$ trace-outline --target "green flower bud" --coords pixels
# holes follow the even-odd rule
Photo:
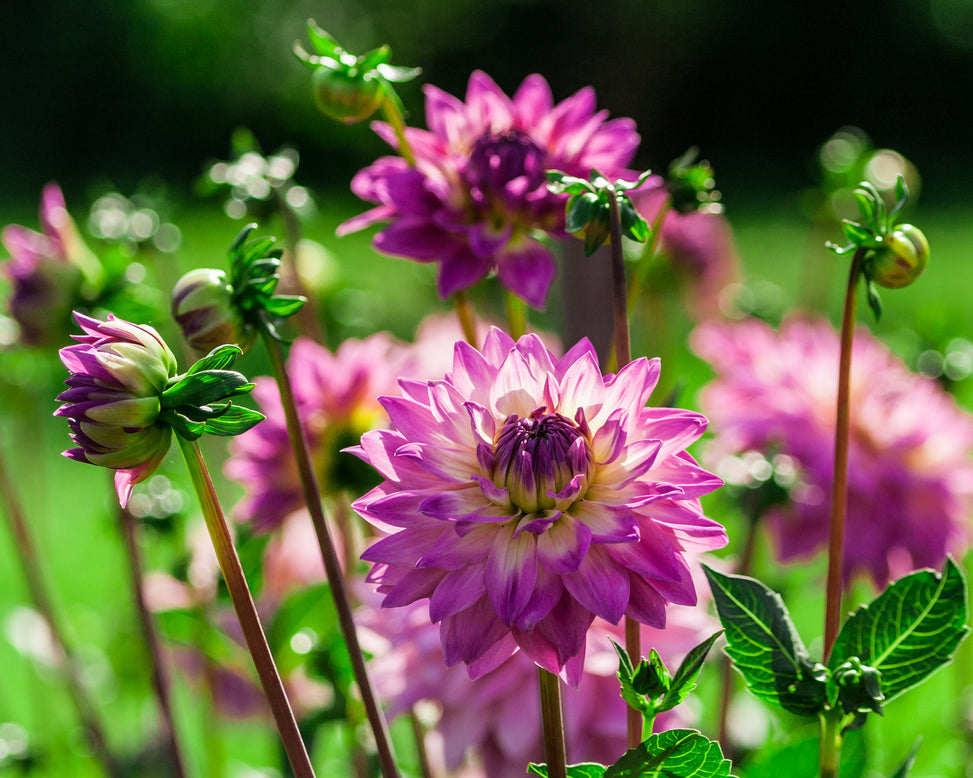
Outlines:
[[[872,255],[866,269],[867,277],[880,286],[896,289],[908,286],[924,271],[928,263],[930,250],[927,240],[922,232],[913,225],[904,224],[896,227],[894,231],[884,237]]]
[[[254,331],[246,326],[234,297],[234,291],[225,272],[216,269],[198,268],[188,272],[178,281],[172,292],[171,311],[187,342],[196,351],[206,354],[222,344],[234,344],[245,350],[253,343]]]
[[[327,116],[347,124],[352,124],[366,120],[378,110],[385,96],[385,87],[380,79],[361,72],[354,68],[348,70],[320,67],[312,74],[312,86],[315,105]]]

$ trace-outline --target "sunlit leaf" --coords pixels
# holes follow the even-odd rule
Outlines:
[[[708,739],[695,730],[676,729],[653,735],[638,746],[629,750],[613,765],[604,772],[603,778],[730,778],[731,761],[723,757],[719,744]]]

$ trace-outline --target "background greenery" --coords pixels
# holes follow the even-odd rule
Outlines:
[[[836,321],[846,262],[823,251],[821,243],[841,236],[812,221],[805,194],[815,183],[815,151],[838,126],[856,123],[877,143],[908,155],[922,175],[922,193],[909,219],[924,229],[932,247],[932,266],[907,292],[885,293],[885,316],[871,328],[914,366],[921,352],[973,335],[969,265],[973,204],[967,190],[969,124],[956,118],[973,84],[973,4],[963,0],[909,0],[842,7],[764,2],[614,2],[607,8],[571,0],[444,0],[348,3],[263,0],[50,1],[0,4],[0,222],[37,226],[37,200],[44,182],[58,180],[82,229],[89,204],[108,187],[130,195],[140,188],[165,186],[169,218],[184,236],[175,256],[143,261],[160,288],[188,267],[220,265],[240,225],[223,215],[221,200],[199,196],[194,184],[208,160],[228,158],[233,129],[249,126],[267,152],[289,142],[302,153],[296,180],[314,190],[318,211],[305,229],[324,249],[321,288],[330,344],[384,328],[406,338],[435,301],[432,269],[373,254],[367,234],[334,239],[334,226],[363,207],[346,190],[351,174],[385,150],[366,128],[329,124],[312,108],[307,72],[289,52],[312,16],[354,52],[388,41],[396,64],[423,66],[423,77],[400,90],[414,123],[422,123],[421,82],[462,95],[470,71],[481,67],[511,92],[530,71],[544,74],[559,100],[587,83],[595,86],[601,107],[636,120],[643,138],[638,165],[661,168],[694,143],[715,166],[749,286],[770,319],[799,304],[822,309]],[[80,648],[113,745],[132,755],[149,746],[155,718],[107,475],[57,456],[69,444],[64,423],[51,417],[64,374],[55,356],[0,347],[0,444],[13,473],[71,635]],[[0,775],[98,776],[84,751],[67,698],[49,670],[23,644],[26,591],[7,531],[0,535]],[[922,733],[916,776],[970,776],[971,649],[965,645],[958,660],[925,687],[890,705],[885,720],[869,722],[869,776],[888,774]],[[188,681],[176,682],[180,734],[191,746],[194,766],[204,765],[209,733],[230,756],[228,777],[280,763],[275,744],[260,722],[215,722]],[[689,352],[666,345],[682,342],[692,325],[676,300],[665,307],[665,337],[638,311],[634,336],[635,353],[665,353],[664,376],[679,377],[686,406],[709,374]],[[822,561],[781,571],[762,549],[757,572],[782,590],[806,640],[820,633],[824,599],[814,595],[823,574]],[[182,554],[179,537],[161,524],[147,528],[146,551],[153,565],[165,568]],[[741,718],[756,729],[764,724],[779,747],[814,732],[751,710]],[[196,516],[175,451],[161,471],[185,498],[178,522]],[[712,727],[717,681],[712,669],[701,685],[702,723]],[[709,507],[739,536],[744,524],[733,505],[716,498]],[[973,407],[973,379],[960,377],[950,387],[967,408]],[[14,756],[22,735],[39,761],[30,766]],[[237,366],[250,376],[266,371],[258,356],[249,355]],[[560,314],[556,303],[534,320],[557,330]],[[318,746],[320,764],[342,748],[334,742]],[[809,277],[828,292],[811,300]],[[744,764],[738,772],[751,776],[773,774]],[[282,232],[274,219],[261,223],[261,232]],[[229,506],[238,487],[220,482]],[[218,442],[208,450],[215,464],[223,454]],[[488,310],[494,301],[488,292],[478,301]]]

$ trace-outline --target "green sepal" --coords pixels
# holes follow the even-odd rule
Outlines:
[[[853,243],[860,246],[869,243],[874,237],[873,233],[858,223],[847,220],[843,220],[841,224],[843,231],[848,239]]]
[[[922,742],[922,737],[920,736],[915,741],[910,752],[904,760],[889,778],[908,778],[914,765],[918,750]]]
[[[555,170],[548,170],[545,174],[548,181],[548,190],[555,194],[561,194],[565,193],[573,195],[578,195],[588,192],[596,194],[594,188],[587,180]]]
[[[422,73],[421,67],[413,67],[395,66],[382,63],[377,65],[376,70],[386,81],[396,83],[405,83],[413,80]]]
[[[188,369],[187,374],[192,374],[203,371],[212,370],[223,370],[231,366],[235,361],[243,352],[241,348],[234,344],[225,344],[214,349],[208,354],[198,360]]]
[[[815,716],[825,708],[827,669],[812,662],[780,596],[758,580],[749,577],[719,573],[703,565],[727,639],[725,651],[733,660],[735,669],[743,676],[752,693],[757,697],[798,715]]]
[[[968,614],[966,583],[962,572],[951,558],[947,558],[942,575],[930,570],[915,572],[894,582],[870,604],[860,606],[844,623],[836,639],[828,664],[832,673],[845,662],[854,657],[882,674],[882,689],[887,703],[917,685],[951,660],[952,654],[969,631],[966,625]]]
[[[581,763],[573,765],[566,765],[566,774],[568,778],[602,778],[605,774],[606,766],[596,763]],[[531,775],[542,776],[542,778],[548,778],[549,774],[546,763],[529,763],[526,774]]]
[[[649,239],[650,231],[647,223],[636,211],[630,199],[625,195],[616,195],[620,216],[622,235],[635,241],[644,243]]]
[[[723,634],[724,630],[720,630],[693,648],[685,657],[673,676],[668,690],[663,698],[656,706],[657,713],[669,710],[681,703],[696,688],[696,680],[702,668],[708,654],[716,640]]]
[[[598,202],[598,196],[594,193],[586,191],[580,194],[573,195],[568,201],[566,212],[565,230],[570,233],[579,232],[585,228],[590,220],[593,207]]]
[[[307,23],[307,33],[308,37],[316,51],[320,55],[338,59],[343,50],[339,45],[336,39],[319,27],[313,19],[309,19]]]
[[[724,757],[719,744],[705,737],[695,730],[675,729],[652,735],[638,746],[629,750],[613,765],[604,772],[602,778],[732,778],[730,771],[732,763]]]
[[[184,406],[201,406],[250,391],[254,387],[240,372],[225,370],[203,370],[192,373],[188,373],[175,379],[161,395],[161,409],[172,409]]]
[[[302,296],[281,295],[272,297],[265,305],[265,310],[271,315],[280,318],[286,318],[296,313],[306,304],[307,299]]]
[[[880,320],[883,310],[881,298],[879,294],[877,286],[872,279],[865,278],[866,298],[869,306],[877,323]]]
[[[210,434],[223,437],[239,435],[251,429],[265,418],[263,414],[255,410],[240,405],[231,405],[222,413],[204,422],[204,432]]]
[[[608,203],[599,197],[592,205],[592,213],[585,230],[584,245],[584,252],[586,257],[590,257],[608,238],[610,234],[610,209]]]
[[[636,687],[635,683],[636,669],[626,649],[610,638],[612,644],[619,659],[619,669],[617,674],[620,682],[620,695],[630,707],[644,714],[652,714],[653,706]],[[638,666],[646,664],[643,659]]]
[[[205,422],[201,421],[195,421],[184,414],[172,409],[168,409],[159,414],[159,421],[166,423],[182,438],[189,441],[193,441],[201,437],[205,430]]]
[[[656,697],[668,691],[672,678],[658,652],[653,647],[650,651],[648,659],[640,661],[632,677],[632,687],[638,693],[647,697]]]

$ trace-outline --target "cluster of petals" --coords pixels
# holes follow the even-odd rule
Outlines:
[[[849,490],[843,574],[847,580],[859,573],[868,573],[879,588],[891,579],[921,567],[940,567],[948,552],[963,553],[970,540],[970,517],[973,510],[973,421],[935,381],[913,373],[877,339],[861,329],[854,336],[850,390]],[[766,516],[782,560],[806,557],[827,545],[833,472],[837,377],[840,346],[838,334],[828,321],[797,317],[785,320],[778,331],[757,320],[703,324],[693,334],[692,347],[715,368],[717,376],[701,393],[701,404],[711,419],[715,436],[706,453],[708,463],[719,469],[719,461],[751,451],[789,456],[798,467],[798,484],[790,490],[790,503],[770,509]]]
[[[87,251],[67,210],[62,192],[56,183],[49,183],[43,189],[40,206],[41,233],[19,225],[8,225],[2,231],[2,241],[11,257],[0,266],[0,271],[11,282],[12,294],[9,301],[10,316],[19,324],[21,341],[30,345],[47,344],[61,335],[79,291],[83,278],[80,265]]]
[[[71,437],[76,446],[63,454],[73,460],[116,469],[115,486],[122,506],[126,504],[134,486],[152,474],[167,454],[171,440],[171,427],[157,421],[161,408],[161,396],[169,380],[178,371],[175,356],[153,327],[129,323],[110,314],[105,322],[75,312],[75,317],[85,334],[72,336],[78,343],[60,350],[60,358],[70,374],[65,382],[69,388],[57,397],[62,404],[54,414],[68,419]]]
[[[357,512],[387,535],[366,549],[363,558],[374,564],[369,577],[385,595],[383,606],[401,606],[429,597],[429,617],[439,625],[446,663],[466,662],[473,678],[491,671],[519,649],[540,666],[576,685],[581,673],[587,631],[595,616],[615,625],[624,615],[655,628],[664,626],[667,603],[694,604],[697,597],[684,552],[717,549],[726,543],[725,529],[703,515],[698,499],[722,482],[698,466],[685,449],[703,433],[707,421],[699,414],[678,409],[645,407],[660,373],[658,360],[637,359],[616,373],[602,376],[593,347],[584,339],[558,359],[532,334],[515,341],[497,329],[490,330],[481,352],[462,342],[456,344],[452,369],[441,381],[400,380],[402,396],[381,398],[392,428],[367,432],[353,452],[376,468],[386,480],[353,504]]]
[[[555,106],[548,83],[539,74],[529,75],[510,98],[484,73],[476,70],[469,79],[465,102],[429,84],[425,88],[427,130],[405,128],[405,136],[416,162],[412,166],[401,157],[385,156],[360,172],[352,181],[353,192],[376,207],[340,226],[340,235],[383,222],[389,223],[373,240],[377,250],[422,262],[439,262],[437,288],[444,299],[495,272],[502,285],[536,308],[543,308],[556,269],[550,250],[533,234],[537,231],[564,238],[565,196],[548,192],[545,171],[555,169],[586,178],[594,168],[612,179],[625,176],[639,141],[632,119],[607,119],[607,111],[596,111],[594,91],[585,87]],[[390,126],[377,122],[372,125],[378,134],[396,149],[399,142]]]

